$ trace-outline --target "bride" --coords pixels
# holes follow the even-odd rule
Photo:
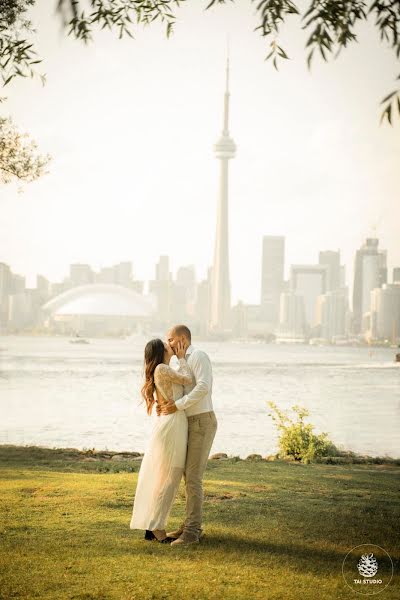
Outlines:
[[[173,502],[175,498],[184,469],[186,459],[188,428],[187,417],[184,410],[180,410],[170,414],[157,416],[140,468],[130,525],[130,529],[146,529],[145,539],[158,541],[164,543],[170,543],[173,539],[167,537],[165,528]],[[193,379],[184,356],[189,345],[181,341],[175,350],[176,355],[179,360],[179,369],[175,370],[168,365],[175,351],[160,339],[152,339],[146,345],[144,354],[145,370],[145,381],[141,391],[147,407],[147,415],[151,415],[153,406],[156,402],[161,406],[169,401],[174,401],[183,396],[183,386],[192,383]]]

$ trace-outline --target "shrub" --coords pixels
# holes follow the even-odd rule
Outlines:
[[[337,450],[333,443],[329,440],[327,433],[315,434],[313,425],[304,422],[304,418],[310,415],[308,410],[298,405],[293,405],[292,410],[297,416],[297,420],[291,419],[286,412],[280,410],[274,402],[270,401],[268,403],[273,413],[268,413],[272,418],[276,425],[279,431],[279,458],[290,458],[304,463],[308,463],[317,457],[337,455]]]

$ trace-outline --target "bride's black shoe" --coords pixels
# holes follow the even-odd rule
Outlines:
[[[159,540],[151,530],[146,530],[145,534],[144,539],[150,541],[156,541],[160,543],[171,543],[173,540],[173,538],[167,536],[167,537],[161,540]]]

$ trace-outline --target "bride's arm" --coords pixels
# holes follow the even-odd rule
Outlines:
[[[159,374],[160,378],[168,378],[172,382],[181,384],[186,385],[193,383],[193,376],[188,366],[187,362],[185,358],[179,358],[179,366],[178,371],[165,364],[161,364],[158,366]]]

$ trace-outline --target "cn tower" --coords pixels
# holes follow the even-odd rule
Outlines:
[[[226,66],[226,86],[224,98],[223,132],[214,147],[216,157],[220,162],[220,178],[215,245],[211,284],[211,304],[210,327],[211,332],[222,332],[230,329],[231,298],[229,267],[228,204],[228,161],[236,156],[236,146],[229,134],[229,55]]]

